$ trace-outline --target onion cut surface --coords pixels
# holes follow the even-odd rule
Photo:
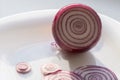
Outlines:
[[[101,33],[101,21],[99,17],[95,11],[91,8],[88,6],[81,4],[74,4],[67,6],[62,8],[62,9],[59,10],[54,19],[52,29],[53,35],[56,42],[62,49],[62,50],[70,52],[83,52],[87,51],[93,47],[98,41],[100,37]]]
[[[110,70],[107,68],[99,66],[91,65],[86,65],[88,66],[83,66],[76,69],[74,72],[79,75],[82,76],[83,80],[118,80],[118,79],[114,73]]]
[[[45,77],[45,80],[84,80],[82,78],[73,72],[65,71],[59,71],[58,73],[49,75]]]

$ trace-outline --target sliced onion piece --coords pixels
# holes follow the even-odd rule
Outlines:
[[[83,52],[87,51],[93,47],[94,46],[95,46],[99,39],[101,34],[101,21],[98,15],[91,7],[81,4],[74,4],[64,7],[58,11],[58,12],[55,17],[53,22],[52,31],[54,38],[56,42],[61,48],[62,50],[70,52]]]
[[[31,67],[28,63],[24,62],[21,62],[17,64],[16,67],[16,71],[19,73],[24,73],[22,74],[27,73],[31,71]]]
[[[51,42],[52,50],[55,51],[56,51],[56,53],[60,51],[60,47],[58,46],[56,42]]]
[[[92,65],[86,65],[88,66],[83,66],[76,69],[74,72],[83,77],[83,80],[118,80],[118,79],[114,73],[109,69],[104,67]]]
[[[45,80],[84,80],[82,78],[73,72],[65,71],[61,71],[55,74],[52,74],[45,77]]]
[[[59,66],[57,64],[49,63],[48,64],[44,64],[41,68],[42,73],[45,75],[46,75],[50,74],[55,73],[61,70]]]
[[[56,42],[52,42],[51,45],[53,48],[59,50],[59,47]]]

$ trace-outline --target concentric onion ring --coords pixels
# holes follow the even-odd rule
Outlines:
[[[112,71],[107,68],[99,66],[91,65],[86,65],[88,66],[83,66],[75,70],[75,74],[76,73],[84,78],[82,79],[84,80],[118,80],[116,76]]]
[[[65,71],[61,71],[55,74],[49,75],[45,77],[45,80],[83,80],[81,77],[76,74],[72,72]]]
[[[79,4],[72,4],[74,5],[67,6],[58,11],[58,13],[57,13],[53,22],[53,26],[52,29],[53,35],[57,44],[64,50],[70,52],[76,52],[78,51],[83,52],[88,50],[92,48],[98,41],[100,37],[101,33],[101,21],[99,17],[95,11],[91,8],[85,5]]]

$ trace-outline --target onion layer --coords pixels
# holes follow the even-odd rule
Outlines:
[[[101,33],[101,21],[99,17],[95,11],[91,8],[85,5],[79,4],[72,4],[74,5],[70,5],[63,8],[59,10],[55,17],[54,22],[53,20],[53,25],[52,29],[53,35],[55,39],[55,40],[60,47],[64,50],[70,52],[83,52],[88,50],[92,48],[98,41],[100,37]]]
[[[72,72],[65,71],[61,71],[55,74],[49,75],[45,77],[45,80],[83,80],[81,77],[76,74]]]
[[[22,74],[27,73],[30,71],[31,71],[31,67],[28,63],[22,62],[21,62],[16,65],[16,69],[18,73],[24,73]]]
[[[47,64],[44,64],[41,68],[42,73],[45,75],[47,75],[55,73],[61,70],[59,66],[56,64],[51,63]]]
[[[84,80],[118,80],[115,74],[110,70],[104,67],[92,65],[86,65],[88,66],[83,66],[76,69],[75,72],[76,73],[84,78],[82,79]]]

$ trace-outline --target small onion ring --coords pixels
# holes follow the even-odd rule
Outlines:
[[[42,73],[45,75],[47,75],[55,73],[62,70],[60,68],[57,64],[49,63],[48,64],[44,64],[41,68]]]
[[[16,71],[19,73],[23,73],[21,74],[27,73],[31,71],[31,66],[27,63],[25,62],[21,62],[16,65]]]
[[[52,31],[54,38],[56,42],[61,48],[63,50],[69,52],[83,52],[87,51],[93,47],[94,46],[95,46],[99,39],[101,34],[101,30],[102,24],[101,26],[101,21],[98,15],[93,9],[88,6],[81,4],[75,4],[71,5],[64,7],[63,8],[59,10],[54,19],[52,27]]]
[[[58,73],[54,74],[53,74],[46,76],[44,80],[84,80],[80,77],[82,76],[79,76],[73,72],[65,71],[59,71]]]
[[[75,73],[83,77],[84,80],[118,80],[117,76],[110,70],[107,68],[99,66],[93,65],[85,65],[87,66],[82,66],[78,68],[74,71]]]

